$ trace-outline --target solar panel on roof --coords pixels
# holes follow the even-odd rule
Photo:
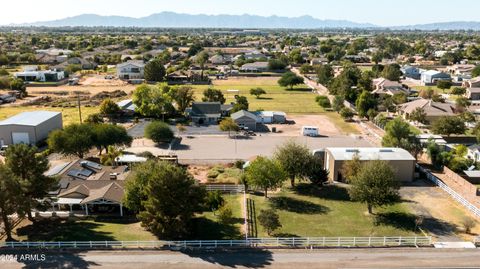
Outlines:
[[[83,176],[88,177],[93,174],[93,172],[87,169],[83,169],[79,171],[79,174]]]

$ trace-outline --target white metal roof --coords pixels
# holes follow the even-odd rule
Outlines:
[[[358,154],[360,160],[385,160],[389,161],[400,160],[410,160],[414,161],[415,159],[409,152],[403,149],[399,148],[345,148],[343,147],[333,148],[325,148],[332,155],[335,160],[351,160],[355,154]]]
[[[2,121],[0,121],[0,126],[5,125],[17,125],[36,126],[60,114],[61,116],[61,112],[43,111],[33,111],[29,112],[23,112],[21,113],[6,119]]]
[[[147,160],[148,159],[144,157],[140,157],[135,155],[130,154],[128,155],[123,155],[116,158],[115,161],[121,163],[131,163],[142,162],[146,162]]]
[[[83,199],[79,198],[58,198],[58,200],[54,203],[59,204],[80,204]]]

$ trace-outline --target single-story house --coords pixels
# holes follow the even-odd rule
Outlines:
[[[342,168],[344,163],[351,160],[357,155],[361,162],[376,160],[383,160],[388,162],[394,169],[396,179],[403,182],[409,182],[413,180],[416,160],[408,151],[400,148],[345,148],[340,147],[336,148],[325,148],[325,155],[324,159],[325,169],[329,171],[329,181],[344,181],[342,174]]]
[[[62,129],[62,116],[61,112],[41,111],[32,111],[30,112],[23,112],[2,121],[0,121],[0,145],[8,145],[21,143],[28,144],[36,144],[36,143],[46,139],[51,131],[58,129]]]
[[[405,65],[400,69],[403,74],[406,78],[419,79],[420,79],[421,76],[420,71],[417,67],[409,66],[410,65]]]
[[[465,97],[471,100],[480,100],[480,87],[475,87],[473,88],[467,88],[465,93]]]
[[[118,78],[127,80],[132,79],[143,79],[144,77],[144,70],[145,64],[143,61],[139,60],[130,60],[128,61],[123,63],[117,64],[116,68],[117,70],[117,76]]]
[[[447,81],[451,81],[451,75],[446,73],[434,70],[427,70],[429,71],[422,72],[421,75],[421,83],[425,85],[432,85],[437,83],[437,82],[442,80]]]
[[[264,72],[268,70],[268,62],[255,62],[253,63],[247,63],[243,65],[240,67],[240,71],[243,72]]]
[[[455,116],[455,108],[453,104],[437,102],[431,101],[433,100],[425,99],[421,98],[401,105],[398,110],[401,115],[406,119],[408,119],[408,116],[418,108],[422,109],[426,114],[426,120],[431,123],[441,117],[446,116]]]
[[[59,184],[57,189],[49,193],[50,196],[55,197],[54,209],[56,205],[60,209],[67,206],[70,211],[75,210],[83,210],[86,215],[101,213],[106,213],[119,214],[123,217],[123,207],[122,202],[124,194],[124,190],[125,180],[128,175],[129,171],[127,166],[115,166],[117,167],[106,166],[90,161],[80,159],[71,162],[58,165],[46,172],[46,176],[54,176],[60,179]]]
[[[315,65],[319,65],[328,64],[329,62],[327,58],[325,57],[318,57],[316,58],[312,58],[310,61],[310,65],[314,66]]]
[[[269,124],[273,123],[284,124],[286,121],[286,114],[285,112],[277,111],[258,111],[254,113],[257,117],[257,121],[258,123]]]
[[[193,123],[200,124],[200,125],[205,124],[209,125],[210,124],[217,124],[221,118],[227,116],[233,105],[223,105],[219,102],[193,102],[192,107],[188,109],[188,113]]]
[[[74,57],[70,58],[66,61],[57,65],[56,65],[51,68],[60,71],[65,71],[65,68],[69,65],[76,65],[80,66],[82,70],[92,70],[96,68],[98,66],[97,63],[78,57]]]
[[[377,78],[379,79],[374,79],[372,82],[374,90],[373,89],[372,94],[376,94],[380,96],[383,96],[388,95],[392,96],[399,93],[403,93],[407,95],[407,97],[409,93],[409,89],[405,88],[402,84],[396,81],[392,81],[384,78]]]
[[[15,77],[24,80],[22,81],[34,82],[32,81],[47,82],[56,82],[61,80],[65,78],[65,74],[63,71],[49,70],[45,70],[41,71],[25,71],[13,73]]]
[[[249,130],[256,131],[257,127],[257,116],[254,114],[250,112],[244,110],[240,110],[232,114],[231,117],[233,120],[240,128]]]

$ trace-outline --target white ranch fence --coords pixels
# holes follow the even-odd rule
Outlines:
[[[477,217],[480,217],[480,209],[471,203],[448,186],[429,171],[421,166],[417,164],[418,169],[423,173],[426,175],[427,179],[431,181],[444,191],[446,192],[454,199],[467,209]]]
[[[293,238],[249,238],[245,240],[204,240],[182,241],[75,241],[53,242],[0,242],[0,248],[7,248],[11,249],[22,248],[42,248],[63,249],[82,248],[101,249],[124,248],[151,248],[170,249],[174,250],[181,249],[214,248],[305,248],[328,247],[424,247],[433,245],[431,236],[421,236],[403,237],[315,237]]]
[[[239,193],[243,193],[245,190],[245,186],[243,185],[222,184],[207,184],[205,185],[204,185],[207,191],[219,191],[224,192]]]

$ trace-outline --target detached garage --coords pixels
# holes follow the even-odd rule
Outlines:
[[[0,122],[0,145],[7,145],[23,143],[26,144],[34,144],[47,138],[49,133],[54,130],[62,128],[62,115],[60,112],[40,111],[33,111],[31,112],[23,112]]]

